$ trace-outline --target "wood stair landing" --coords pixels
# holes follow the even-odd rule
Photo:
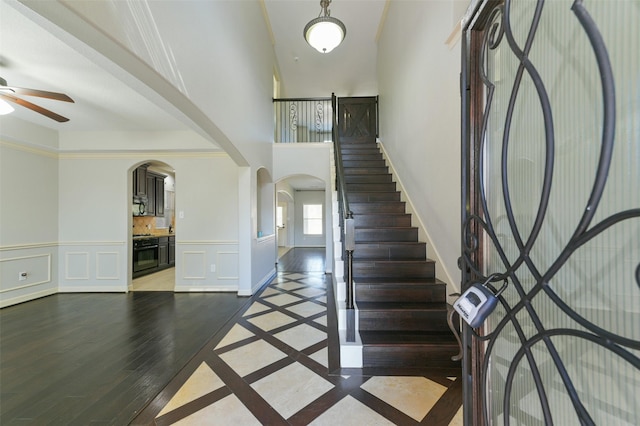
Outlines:
[[[359,314],[359,330],[363,348],[363,368],[411,369],[457,369],[461,364],[450,359],[459,352],[458,344],[447,323],[446,284],[435,277],[435,262],[427,258],[426,243],[418,241],[418,229],[411,226],[411,215],[406,213],[406,207],[397,190],[377,144],[373,142],[361,143],[341,143],[341,150],[349,208],[354,214],[356,247],[354,252],[353,267],[355,299]]]

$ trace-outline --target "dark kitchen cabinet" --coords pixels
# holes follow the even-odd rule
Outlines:
[[[147,194],[147,166],[141,166],[134,170],[133,175],[133,195],[136,197],[145,197]]]
[[[147,193],[147,197],[146,216],[156,216],[156,192],[155,187],[156,189],[155,183],[156,179],[154,174],[147,173],[146,181]]]
[[[170,262],[169,261],[169,237],[159,237],[158,250],[158,267],[161,268],[168,267]]]
[[[142,199],[144,201],[146,210],[145,216],[164,216],[164,182],[165,176],[153,173],[147,170],[147,166],[141,166],[133,171],[133,192],[134,198]]]
[[[164,177],[158,176],[155,180],[155,212],[156,216],[164,216]]]
[[[168,262],[170,266],[174,266],[175,264],[175,236],[170,236],[168,237],[169,241],[168,260]]]

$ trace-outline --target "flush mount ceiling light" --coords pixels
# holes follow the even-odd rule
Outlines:
[[[306,42],[318,51],[322,53],[328,53],[340,44],[346,35],[346,29],[344,24],[339,20],[330,16],[330,12],[328,8],[332,0],[320,0],[321,9],[320,16],[312,20],[305,26],[303,34]]]

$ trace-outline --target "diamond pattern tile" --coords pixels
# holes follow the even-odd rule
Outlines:
[[[394,424],[373,410],[349,395],[348,395],[330,408],[308,425],[313,426],[332,426],[336,425],[345,426],[360,426],[364,425],[371,426],[393,426]]]
[[[288,294],[282,294],[280,295],[274,296],[267,299],[266,300],[270,303],[280,306],[292,303],[299,302],[301,299],[295,296]]]
[[[272,309],[271,308],[259,302],[254,302],[251,306],[245,313],[243,316],[248,316],[268,310]]]
[[[300,304],[294,305],[286,308],[286,310],[292,312],[296,314],[304,317],[308,317],[326,311],[326,307],[317,304],[312,302],[305,302]]]
[[[326,333],[321,331],[306,324],[302,324],[293,328],[280,332],[274,335],[277,338],[292,347],[300,351],[308,347],[326,339]]]
[[[286,354],[264,341],[260,340],[255,342],[244,345],[238,348],[220,355],[220,358],[224,361],[239,375],[244,376],[286,357]]]
[[[202,362],[199,366],[160,412],[157,416],[160,416],[213,391],[224,386],[224,382],[210,369],[206,363]]]
[[[332,384],[299,363],[296,362],[256,382],[251,385],[268,403],[286,419],[322,395],[329,390],[333,388]]]
[[[216,349],[222,348],[229,345],[237,342],[254,336],[254,334],[247,330],[239,324],[235,324],[229,332],[225,336],[215,348]]]
[[[218,426],[237,425],[250,426],[254,425],[259,426],[261,424],[242,403],[235,395],[230,395],[204,408],[173,424],[183,426],[200,426],[205,425]]]
[[[235,323],[226,335],[219,337],[214,349],[196,357],[200,363],[190,377],[171,389],[180,389],[174,395],[161,393],[155,403],[148,407],[158,407],[150,419],[158,418],[158,422],[164,424],[171,418],[182,418],[171,424],[190,425],[226,425],[283,424],[289,421],[296,424],[331,425],[380,425],[407,424],[427,418],[432,419],[430,410],[446,410],[443,417],[440,412],[433,418],[447,418],[450,426],[462,426],[462,412],[458,402],[434,405],[448,388],[422,376],[410,377],[370,377],[360,387],[361,379],[343,374],[329,373],[329,360],[336,357],[335,348],[326,346],[308,355],[304,355],[309,348],[327,341],[328,332],[315,328],[316,323],[327,328],[328,315],[334,315],[319,300],[331,307],[334,302],[326,288],[326,276],[322,273],[280,273],[263,293],[255,296],[249,309],[233,318]],[[213,399],[221,395],[204,408],[188,403],[202,397]],[[230,346],[249,338],[259,339],[230,350]],[[452,376],[439,381],[454,385],[459,378]],[[216,366],[223,362],[230,368],[212,371],[209,366]],[[388,412],[386,403],[394,407],[399,411]],[[362,399],[363,391],[375,397]],[[330,398],[321,398],[329,391],[333,392]],[[213,391],[223,388],[232,394]],[[268,307],[261,299],[270,302],[275,307]],[[305,301],[302,297],[313,297],[314,301]],[[286,313],[305,319],[297,320]],[[164,407],[157,401],[168,401]],[[265,404],[271,406],[272,410],[265,410]],[[287,344],[280,349],[276,345]]]
[[[362,385],[361,388],[391,405],[403,412],[417,421],[421,421],[446,390],[447,388],[424,377],[383,377],[377,376],[370,379]]]
[[[280,289],[288,290],[289,291],[297,289],[304,288],[305,286],[297,282],[293,281],[288,281],[288,280],[284,282],[276,285],[273,287],[276,287]]]
[[[266,314],[262,315],[247,320],[265,331],[269,331],[295,321],[292,317],[286,315],[279,312],[273,312]]]
[[[309,287],[298,290],[294,292],[303,296],[310,297],[312,297],[322,295],[323,295],[327,292],[323,289],[321,289],[313,287]]]

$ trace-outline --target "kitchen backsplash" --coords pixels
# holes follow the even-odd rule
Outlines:
[[[168,232],[166,228],[156,229],[155,222],[156,217],[148,216],[134,216],[133,219],[133,234],[151,234]],[[175,228],[174,223],[171,227]]]

